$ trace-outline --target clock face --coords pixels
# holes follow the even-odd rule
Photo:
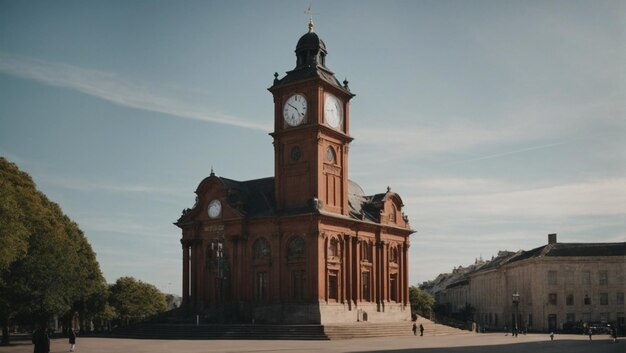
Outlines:
[[[341,101],[336,97],[332,94],[326,93],[325,95],[324,112],[324,116],[326,124],[335,129],[339,128],[343,119],[343,110]]]
[[[220,201],[216,199],[210,202],[208,208],[208,214],[210,218],[214,219],[220,216],[222,207]]]
[[[290,96],[285,103],[283,110],[283,116],[286,123],[290,126],[297,126],[301,124],[305,121],[307,110],[307,103],[306,99],[303,95],[299,94],[295,94]]]

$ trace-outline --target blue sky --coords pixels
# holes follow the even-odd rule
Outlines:
[[[347,78],[356,97],[351,102],[351,136],[349,176],[371,194],[382,192],[389,186],[401,195],[415,234],[411,239],[410,282],[415,285],[459,265],[471,264],[477,257],[489,258],[500,250],[530,249],[547,243],[547,233],[558,233],[559,242],[626,242],[626,2],[618,1],[493,1],[312,1],[315,29],[328,48],[327,64],[340,80]],[[0,1],[0,154],[19,165],[85,232],[109,283],[128,274],[174,294],[181,292],[181,233],[173,224],[184,208],[193,206],[197,184],[214,169],[217,175],[239,180],[273,176],[272,118],[274,109],[270,92],[274,71],[282,75],[295,67],[295,44],[307,28],[306,1]]]

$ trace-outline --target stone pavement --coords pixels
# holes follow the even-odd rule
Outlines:
[[[144,340],[78,337],[76,353],[115,353],[119,352],[154,353],[252,353],[256,352],[267,353],[309,352],[316,353],[359,353],[364,352],[409,353],[588,353],[617,353],[626,351],[626,339],[615,344],[610,341],[608,336],[602,335],[594,336],[594,340],[589,342],[587,336],[577,335],[557,335],[554,341],[550,341],[547,334],[535,334],[521,335],[516,338],[498,333],[482,334],[414,337],[372,338],[324,341],[218,340]],[[0,346],[0,353],[31,353],[34,347],[28,342],[17,342],[11,346]],[[51,353],[68,352],[69,346],[66,339],[54,339],[51,344]]]

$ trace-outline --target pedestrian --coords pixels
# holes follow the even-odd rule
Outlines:
[[[424,330],[424,328],[422,324],[419,325],[420,330],[420,334],[421,332],[420,336],[423,336]]]
[[[415,337],[416,335],[417,329],[417,325],[414,321],[412,328],[412,330],[414,334]]]
[[[611,336],[613,340],[614,343],[617,343],[617,331],[615,325],[612,325],[611,328]]]
[[[550,337],[552,342],[554,339],[554,332],[550,332]]]
[[[50,339],[48,335],[46,325],[40,325],[33,333],[32,340],[33,345],[34,343],[34,353],[50,353]]]
[[[70,346],[70,352],[74,352],[76,344],[76,333],[73,328],[70,328],[68,331],[69,342]]]
[[[593,340],[592,339],[592,329],[590,325],[588,325],[587,329],[587,333],[589,337],[589,341]]]

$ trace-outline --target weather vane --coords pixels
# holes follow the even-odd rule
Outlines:
[[[312,13],[312,8],[310,3],[305,10],[305,15],[306,13],[309,17],[309,32],[313,32],[314,22],[313,24]]]

